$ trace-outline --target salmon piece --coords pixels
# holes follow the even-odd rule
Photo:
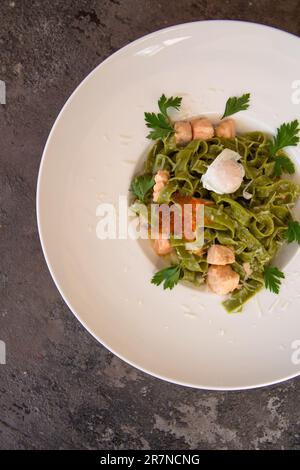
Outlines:
[[[156,183],[162,182],[166,183],[168,181],[169,177],[169,172],[166,170],[159,170],[155,176],[154,180],[155,180]]]
[[[235,255],[233,250],[231,247],[220,245],[212,245],[208,250],[207,256],[207,260],[208,264],[217,265],[225,265],[233,263],[235,260]]]
[[[227,120],[222,120],[216,128],[216,135],[217,137],[230,138],[234,138],[236,135],[236,128],[234,120],[230,119],[225,119]]]
[[[191,206],[192,211],[190,215],[191,223],[191,227],[190,227],[192,232],[195,232],[196,228],[197,216],[197,206],[200,205],[207,205],[209,206],[214,205],[214,202],[212,201],[199,198],[196,198],[188,196],[180,196],[179,194],[175,194],[174,197],[174,202],[178,204],[182,207],[182,219],[183,229],[185,226],[185,215],[187,215],[187,213],[185,213],[184,206],[187,205],[191,205],[192,207]],[[186,231],[190,231],[188,226]],[[206,222],[208,221],[204,219],[205,223]],[[184,237],[187,238],[188,240],[188,237]]]
[[[172,251],[172,247],[169,240],[167,239],[155,239],[153,245],[154,251],[160,256],[168,254]]]
[[[192,249],[186,248],[187,251],[195,255],[199,256],[203,256],[205,252],[205,250],[202,246],[202,248],[198,248]]]
[[[174,123],[175,135],[175,141],[178,146],[183,146],[189,143],[192,139],[192,130],[191,123],[188,121],[178,121]]]
[[[181,220],[176,218],[176,216],[172,210],[170,212],[170,228],[166,232],[166,227],[164,227],[164,234],[168,235],[177,233],[178,235],[178,229],[183,233],[184,238],[187,240],[195,240],[194,234],[192,238],[188,236],[192,234],[190,233],[196,231],[197,214],[197,205],[214,205],[213,201],[187,196],[180,196],[177,192],[174,195],[174,202],[180,206],[181,206]],[[161,210],[159,213],[159,233],[163,233],[163,213]],[[190,205],[191,212],[184,209],[185,203]],[[204,219],[206,224],[208,223],[206,216]],[[177,229],[176,223],[180,225]],[[188,223],[190,220],[190,225]]]
[[[226,265],[222,266],[218,265],[211,265],[208,270],[207,277],[207,283],[211,290],[215,293],[219,295],[225,295],[235,290],[239,286],[239,282],[240,278],[239,274],[234,271],[233,270],[230,265]]]
[[[169,172],[165,170],[159,170],[155,176],[154,181],[155,179],[155,184],[153,188],[153,201],[156,202],[157,202],[160,191],[165,187],[169,179]]]
[[[192,130],[193,134],[193,140],[197,139],[206,140],[212,138],[214,135],[214,128],[211,122],[206,118],[199,118],[191,121]]]

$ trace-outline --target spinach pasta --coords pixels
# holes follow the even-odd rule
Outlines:
[[[169,107],[179,108],[181,98],[167,98],[163,94],[159,101],[160,114],[145,113],[146,122],[151,131],[148,137],[156,140],[146,159],[143,173],[134,178],[131,187],[135,199],[146,206],[148,212],[149,230],[153,224],[150,214],[152,205],[183,208],[187,204],[190,208],[190,226],[192,235],[188,239],[184,231],[180,238],[174,228],[174,215],[167,231],[161,229],[161,221],[158,217],[158,235],[153,243],[157,254],[172,260],[168,266],[154,275],[152,281],[156,285],[163,284],[164,288],[172,288],[180,280],[199,285],[206,283],[214,293],[228,296],[222,302],[228,312],[239,311],[245,302],[265,286],[277,293],[284,274],[272,265],[272,260],[284,242],[300,241],[300,225],[293,218],[291,211],[300,194],[300,187],[284,174],[295,172],[294,164],[284,151],[284,147],[298,144],[298,121],[293,121],[278,128],[276,137],[271,138],[262,132],[236,133],[235,122],[226,115],[215,126],[206,118],[172,122],[167,113]],[[250,94],[235,98],[236,107],[231,114],[247,108]],[[198,207],[203,208],[201,244],[197,237],[198,222],[194,216]]]

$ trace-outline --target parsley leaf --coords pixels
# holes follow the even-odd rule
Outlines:
[[[178,110],[181,104],[182,98],[180,97],[175,97],[165,98],[167,97],[163,94],[160,98],[158,102],[158,105],[161,112],[164,116],[168,117],[168,116],[167,112],[168,108],[172,107]]]
[[[150,190],[152,189],[155,183],[153,176],[148,174],[144,174],[136,177],[132,181],[130,189],[133,193],[141,202],[145,203],[147,202],[147,198],[150,194]]]
[[[172,107],[178,110],[181,104],[182,98],[180,97],[173,97],[167,98],[164,94],[159,98],[158,105],[160,112],[159,114],[146,112],[144,114],[147,127],[153,130],[146,137],[153,140],[161,139],[169,136],[174,130],[167,113],[168,108]]]
[[[275,161],[274,172],[275,176],[281,176],[282,173],[286,173],[291,174],[295,173],[295,167],[293,163],[288,156],[276,156]]]
[[[161,270],[154,274],[150,282],[158,286],[159,285],[163,283],[163,288],[166,289],[168,288],[171,289],[177,284],[184,274],[180,265],[175,265],[177,266],[172,266]]]
[[[265,268],[264,273],[265,287],[271,291],[277,294],[279,293],[279,291],[281,283],[281,279],[285,278],[285,277],[284,273],[280,271],[277,267],[271,267],[269,266]]]
[[[250,93],[246,93],[239,97],[231,97],[227,100],[225,110],[223,115],[221,119],[222,119],[238,112],[244,110],[248,109],[249,105],[250,95]]]
[[[286,238],[288,243],[292,243],[293,241],[297,241],[299,245],[300,243],[300,225],[298,221],[290,221],[288,225],[288,228],[285,234],[285,238]]]
[[[163,114],[159,113],[158,114],[145,112],[145,119],[147,127],[153,129],[147,136],[147,138],[154,140],[160,139],[166,137],[171,133],[175,131],[168,120]]]
[[[299,124],[298,120],[294,120],[289,123],[284,123],[277,129],[277,133],[273,140],[270,144],[270,149],[271,155],[275,155],[278,151],[288,146],[296,146],[299,142],[299,135],[298,137],[299,129]]]

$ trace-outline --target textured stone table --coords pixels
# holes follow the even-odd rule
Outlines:
[[[45,140],[60,109],[72,91],[93,68],[113,52],[144,34],[169,25],[201,19],[238,19],[265,23],[300,35],[300,13],[298,0],[275,1],[271,0],[177,0],[79,1],[63,0],[0,0],[0,78],[7,84],[7,105],[0,105],[0,337],[7,344],[7,365],[0,365],[0,448],[64,448],[86,449],[167,448],[268,448],[300,448],[300,434],[299,379],[268,388],[246,392],[217,393],[194,390],[162,382],[137,371],[110,354],[87,333],[64,304],[50,277],[41,250],[36,227],[35,198],[37,173]]]

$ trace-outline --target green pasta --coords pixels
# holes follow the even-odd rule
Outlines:
[[[235,289],[223,303],[228,312],[239,311],[245,302],[258,292],[264,285],[263,273],[265,268],[271,261],[285,240],[285,234],[292,217],[290,210],[300,196],[300,188],[294,181],[275,175],[275,157],[271,152],[271,139],[263,132],[250,132],[231,138],[221,138],[215,137],[204,140],[193,140],[184,147],[178,147],[173,133],[155,143],[151,149],[145,162],[144,173],[154,175],[161,170],[168,172],[169,179],[159,193],[156,203],[169,205],[177,202],[179,198],[191,197],[197,199],[205,199],[211,202],[204,208],[204,244],[201,250],[193,252],[188,250],[184,236],[179,239],[171,234],[170,241],[181,269],[181,280],[198,285],[205,282],[208,269],[206,254],[208,248],[215,243],[233,248],[235,260],[231,267],[239,275],[240,281],[239,288]],[[215,159],[225,148],[238,152],[245,174],[242,183],[236,191],[230,194],[219,194],[205,188],[201,182],[201,178]],[[281,149],[280,155],[285,156]],[[244,268],[246,262],[248,269]]]

